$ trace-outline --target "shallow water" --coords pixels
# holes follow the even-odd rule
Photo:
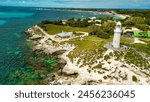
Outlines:
[[[0,25],[4,25],[7,21],[5,20],[0,20]]]
[[[106,15],[96,15],[93,13],[82,13],[69,11],[51,10],[38,10],[35,8],[30,8],[10,7],[0,7],[0,84],[16,84],[19,82],[17,81],[15,82],[13,81],[18,79],[17,78],[13,80],[12,77],[10,78],[11,73],[12,75],[12,70],[17,70],[21,69],[23,70],[29,67],[31,67],[27,61],[28,56],[31,56],[32,52],[26,41],[27,37],[28,36],[23,33],[21,33],[30,27],[34,25],[42,20],[49,19],[49,20],[66,19],[74,17],[79,18],[96,16],[103,17],[108,16]],[[21,81],[24,79],[19,79],[19,81]]]

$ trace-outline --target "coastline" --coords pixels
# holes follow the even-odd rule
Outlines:
[[[146,84],[150,83],[150,81],[147,77],[147,76],[143,74],[143,72],[148,73],[148,71],[139,69],[138,67],[132,66],[126,63],[114,60],[116,59],[114,58],[110,58],[109,60],[105,60],[105,56],[107,56],[111,53],[115,53],[113,52],[115,51],[108,49],[103,53],[103,57],[97,60],[92,66],[93,67],[99,64],[100,63],[98,62],[103,63],[103,69],[91,69],[88,65],[80,67],[83,63],[82,61],[78,64],[79,57],[72,60],[68,57],[69,53],[70,53],[76,49],[76,46],[73,44],[66,43],[66,41],[68,41],[71,39],[77,38],[78,37],[83,38],[89,35],[85,32],[81,32],[85,35],[80,35],[76,37],[62,39],[56,38],[56,36],[55,35],[51,35],[49,34],[37,25],[34,26],[26,31],[30,36],[28,40],[30,41],[34,41],[35,45],[33,48],[33,50],[34,52],[39,51],[48,55],[57,54],[59,59],[62,59],[58,62],[61,66],[62,63],[64,65],[45,79],[46,80],[48,81],[49,85],[111,85],[116,85],[125,84],[125,85],[130,83],[131,84]],[[136,75],[141,81],[142,82],[139,81],[135,83],[132,81],[132,76],[130,75]],[[41,31],[43,33],[40,35],[36,34],[34,30],[37,29]],[[131,78],[130,80],[125,80],[126,78],[127,77]],[[55,44],[52,43],[55,42]],[[62,43],[64,44],[59,44]]]
[[[106,10],[102,11],[94,10],[85,10],[79,9],[81,10],[75,9],[63,9],[55,8],[57,9],[52,8],[50,9],[46,8],[48,9],[44,8],[40,8],[36,10],[54,10],[67,11],[77,12],[84,13],[91,13],[99,15],[100,14],[109,15],[117,18],[124,19],[131,16],[127,15],[119,14],[112,10],[110,11]]]
[[[100,14],[104,14],[116,17],[122,19],[124,19],[130,16],[128,15],[118,14],[112,10],[113,11],[107,12],[109,11],[102,11],[104,12],[100,11],[92,11],[88,10],[90,11],[78,10],[72,10],[70,11],[79,12],[86,12]]]

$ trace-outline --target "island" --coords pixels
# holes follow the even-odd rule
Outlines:
[[[29,41],[33,43],[33,51],[35,55],[41,56],[46,59],[44,62],[44,66],[36,65],[34,70],[39,70],[42,74],[42,79],[46,84],[53,85],[133,85],[150,84],[150,20],[146,10],[142,11],[132,10],[112,10],[108,11],[116,15],[119,14],[119,18],[113,17],[102,18],[92,17],[80,19],[73,18],[65,20],[59,20],[53,21],[49,20],[45,20],[34,26],[28,29],[26,32],[29,36],[28,42]],[[47,68],[46,72],[42,72],[44,67]],[[34,57],[35,62],[40,61],[35,58]],[[54,65],[54,61],[56,62]]]

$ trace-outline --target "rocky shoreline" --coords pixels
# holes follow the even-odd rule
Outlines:
[[[38,35],[34,32],[33,27],[35,27],[34,25],[31,29],[30,27],[27,31],[23,32],[28,35],[29,39],[28,37],[27,41],[32,42],[33,42],[34,46],[32,48],[34,54],[39,55],[46,54],[47,56],[56,55],[60,55],[66,52],[66,50],[62,50],[51,53],[49,51],[45,51],[48,49],[44,46],[40,46],[44,43],[40,43],[42,42],[40,41],[44,39],[44,35]],[[56,72],[57,70],[57,72],[62,74],[62,70],[63,68],[67,63],[64,59],[60,58],[59,57],[58,64],[59,68],[57,68]],[[44,80],[50,82],[55,80],[55,76],[56,77],[54,73],[52,73],[46,76],[48,77]],[[53,84],[58,85],[61,83],[56,83],[56,82]]]
[[[58,49],[53,47],[54,46],[47,46],[46,43],[45,43],[48,38],[44,38],[47,36],[45,35],[38,35],[34,32],[33,28],[38,27],[36,26],[38,25],[34,26],[31,28],[30,28],[26,31],[24,32],[30,37],[26,40],[28,41],[32,41],[34,44],[33,48],[31,49],[33,49],[33,53],[40,54],[44,54],[42,53],[49,55],[47,56],[56,55],[59,57],[58,66],[57,70],[53,73],[50,74],[50,76],[49,74],[45,80],[48,81],[50,85],[62,85],[62,84],[64,85],[68,84],[66,85],[70,85],[70,83],[65,83],[61,82],[61,83],[58,81],[57,80],[59,76],[58,75],[70,77],[78,76],[76,75],[78,74],[71,71],[66,70],[66,72],[64,69],[67,63],[67,62],[62,56],[62,55],[67,53],[74,49],[74,46],[70,46],[65,50],[65,46],[66,47],[69,45],[63,46],[64,47]],[[51,51],[52,50],[54,51]]]
[[[67,55],[77,47],[68,43],[64,42],[70,40],[68,39],[57,39],[54,35],[50,35],[41,28],[36,25],[31,28],[26,31],[26,32],[29,36],[29,37],[28,41],[32,41],[34,43],[33,52],[39,54],[47,54],[47,56],[49,56],[53,54],[57,55],[59,59],[58,63],[59,67],[52,73],[48,75],[47,76],[45,80],[47,81],[49,85],[118,85],[123,84],[127,85],[132,84],[149,84],[150,82],[150,81],[147,74],[146,76],[140,69],[140,68],[128,64],[122,61],[116,61],[114,56],[113,58],[113,56],[109,59],[107,60],[103,59],[110,54],[115,52],[114,51],[110,49],[108,49],[104,52],[103,57],[103,58],[97,59],[97,63],[96,61],[92,66],[98,65],[100,63],[98,62],[103,63],[102,67],[104,68],[102,69],[92,69],[88,66],[86,66],[80,67],[78,63],[76,62],[80,59],[78,58],[74,58],[73,63]],[[41,34],[36,34],[35,29],[41,30]],[[134,81],[132,80],[133,76],[135,76],[140,80]],[[149,73],[149,71],[144,69],[145,73]],[[85,32],[84,36],[88,36],[87,32],[86,34]],[[79,64],[83,64],[81,60]],[[64,44],[59,44],[59,43],[63,43]],[[82,37],[83,39],[83,34]],[[139,72],[138,74],[136,73]]]
[[[80,76],[85,74],[78,68],[78,67],[73,64],[67,56],[73,49],[74,51],[75,46],[74,45],[70,45],[66,44],[65,46],[65,44],[59,48],[60,47],[54,47],[50,45],[47,45],[46,43],[48,39],[53,38],[53,36],[49,37],[47,37],[49,36],[44,34],[38,35],[36,34],[34,29],[36,28],[40,28],[36,25],[24,32],[30,37],[26,40],[28,41],[32,41],[34,44],[33,48],[32,48],[34,53],[39,54],[44,54],[42,53],[49,55],[49,56],[54,54],[58,56],[59,59],[58,64],[59,68],[56,68],[59,70],[57,70],[53,73],[47,76],[47,78],[45,80],[49,82],[49,85],[82,85],[89,85],[102,84],[101,80],[97,81],[95,81],[89,78],[85,78],[87,77],[85,75],[83,79],[83,75],[82,77]],[[109,83],[102,83],[105,84],[111,84]],[[86,32],[85,35],[87,35]],[[84,72],[87,73],[87,71]],[[86,71],[86,68],[85,69]]]

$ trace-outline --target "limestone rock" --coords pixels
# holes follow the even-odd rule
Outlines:
[[[56,51],[52,54],[57,55],[61,55],[67,51],[65,50],[58,50],[60,51]]]
[[[62,71],[63,71],[64,74],[69,76],[70,75],[78,74],[77,70],[74,70],[74,68],[70,68],[66,66],[67,67],[64,67]]]
[[[33,40],[38,40],[42,38],[43,37],[38,35],[34,35],[28,39]]]

